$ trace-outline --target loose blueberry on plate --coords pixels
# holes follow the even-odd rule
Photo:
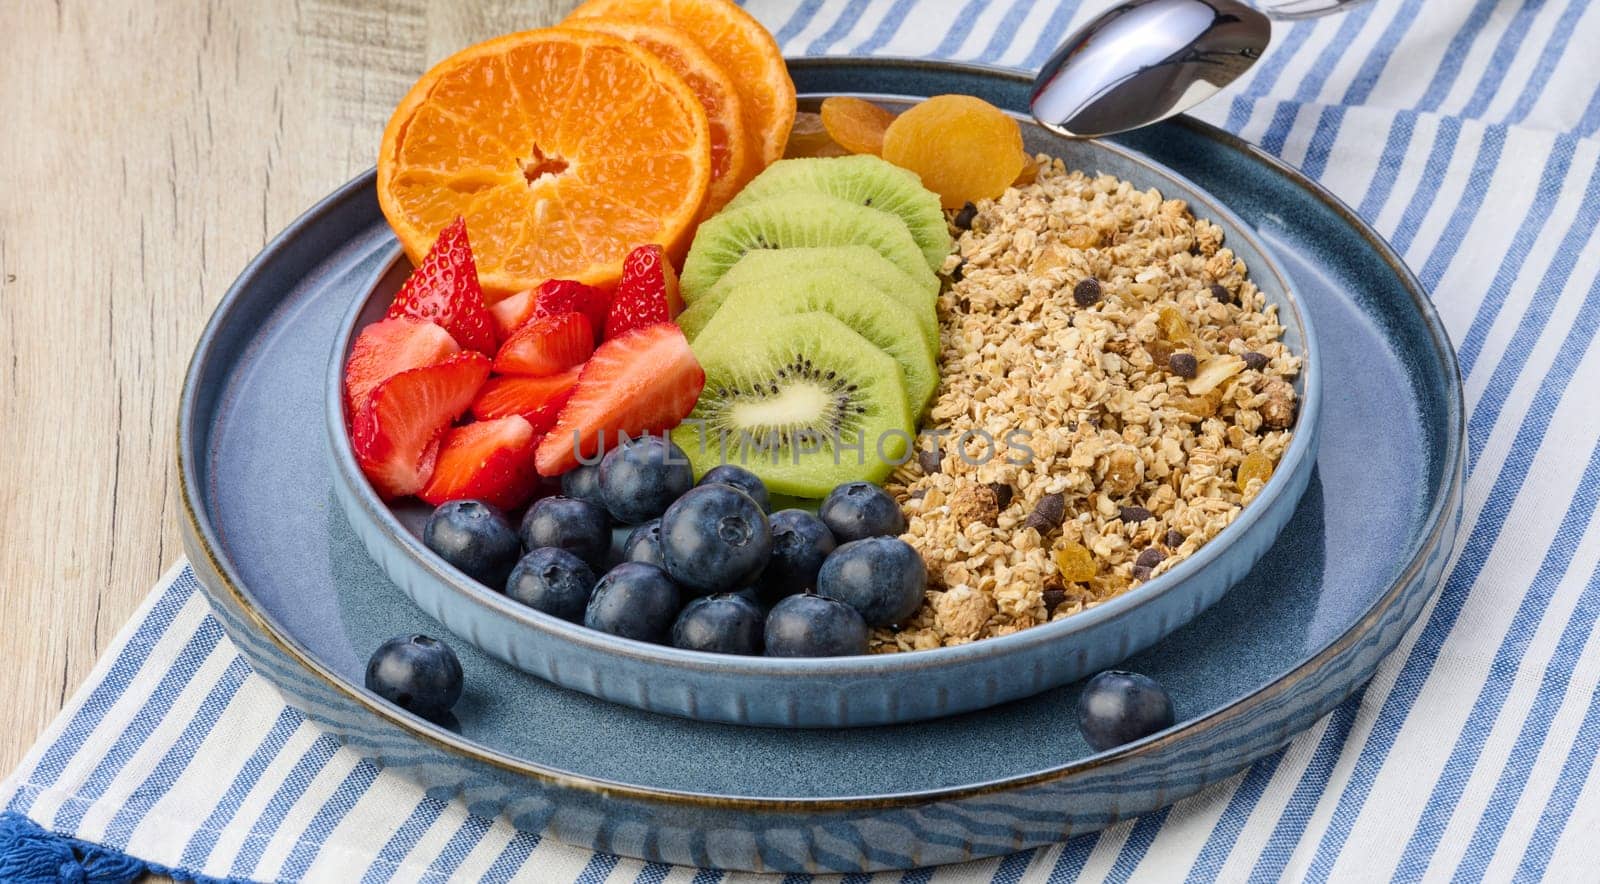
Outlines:
[[[657,518],[643,523],[635,527],[629,534],[622,549],[622,560],[627,561],[641,562],[660,566],[662,563],[660,527],[661,520]]]
[[[546,547],[567,549],[597,571],[604,567],[611,540],[610,519],[603,507],[588,501],[564,496],[553,496],[536,501],[526,513],[521,524],[520,535],[522,546],[530,550]]]
[[[881,488],[869,482],[859,481],[843,484],[832,490],[819,507],[818,516],[828,527],[839,544],[874,536],[894,536],[904,533],[907,524],[897,502]]]
[[[680,648],[726,654],[759,655],[762,651],[765,616],[758,604],[740,594],[720,594],[696,599],[686,605],[673,626],[671,644]]]
[[[672,579],[693,595],[730,592],[750,584],[768,563],[772,540],[768,518],[757,502],[732,485],[712,484],[693,488],[672,504],[663,516],[660,528],[663,566]]]
[[[554,547],[542,547],[531,551],[519,560],[506,583],[505,594],[513,600],[553,616],[573,622],[581,622],[596,579],[592,569],[581,559],[567,550]]]
[[[1077,718],[1080,731],[1090,746],[1097,751],[1104,751],[1142,738],[1172,726],[1175,719],[1173,704],[1166,690],[1157,682],[1145,675],[1115,670],[1098,673],[1088,681],[1078,699]]]
[[[605,506],[599,483],[599,463],[580,466],[562,475],[560,479],[561,494],[567,497],[588,501],[600,506]]]
[[[859,655],[868,652],[868,627],[858,612],[848,604],[809,593],[787,597],[779,602],[768,612],[764,633],[765,655],[775,657],[817,657]]]
[[[840,545],[824,562],[817,577],[817,590],[819,595],[847,603],[856,609],[869,626],[887,626],[902,622],[913,614],[922,603],[926,582],[926,567],[920,555],[905,541],[892,537],[872,537]]]
[[[666,640],[680,608],[680,591],[662,569],[654,565],[635,562],[623,562],[605,574],[596,584],[584,614],[583,624],[591,629],[648,642],[662,643]]]
[[[459,570],[486,586],[495,587],[503,586],[521,551],[516,534],[501,512],[495,507],[477,500],[455,500],[441,504],[429,517],[421,534],[424,544]]]
[[[604,504],[613,518],[624,524],[638,524],[660,516],[672,502],[694,485],[693,471],[687,456],[679,447],[661,437],[647,435],[626,442],[607,453],[599,465],[599,485]]]
[[[830,530],[815,515],[800,509],[785,509],[771,515],[769,519],[772,538],[772,551],[768,562],[757,583],[761,598],[768,603],[815,588],[818,573],[828,555],[836,549],[836,543]]]
[[[765,511],[770,511],[770,502],[768,490],[762,480],[751,471],[734,464],[721,464],[707,471],[699,480],[698,485],[721,484],[731,485],[745,492]]]
[[[370,658],[365,671],[365,686],[385,699],[408,711],[429,719],[442,720],[460,697],[463,689],[463,671],[458,659],[450,647],[440,640],[421,634],[396,636],[382,644]]]

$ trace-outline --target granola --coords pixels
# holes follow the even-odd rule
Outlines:
[[[999,198],[951,215],[958,248],[943,267],[950,284],[940,298],[941,385],[929,412],[922,453],[898,468],[888,485],[908,515],[907,539],[928,565],[929,589],[923,606],[907,623],[873,633],[874,652],[924,649],[999,636],[1081,612],[1166,571],[1218,535],[1257,494],[1289,443],[1297,401],[1291,382],[1302,362],[1280,341],[1284,329],[1215,224],[1192,216],[1186,203],[1105,175],[1090,177],[1041,154],[1032,181],[1025,178]]]

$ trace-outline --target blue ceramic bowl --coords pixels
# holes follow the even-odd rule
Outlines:
[[[606,700],[699,720],[777,727],[859,727],[916,721],[984,708],[1078,680],[1152,645],[1214,603],[1267,552],[1291,517],[1308,483],[1315,460],[1321,410],[1321,369],[1313,330],[1269,251],[1235,215],[1188,181],[1131,151],[1109,143],[1067,141],[1024,120],[1028,148],[1061,157],[1070,167],[1107,173],[1188,202],[1196,215],[1217,223],[1269,302],[1278,305],[1285,343],[1305,361],[1296,383],[1301,402],[1293,439],[1270,481],[1229,527],[1196,553],[1155,579],[1082,614],[1001,637],[935,650],[847,658],[785,659],[718,655],[654,645],[601,633],[529,609],[463,575],[421,544],[420,531],[429,509],[418,501],[385,504],[361,475],[348,440],[341,372],[358,330],[380,317],[409,269],[398,249],[363,301],[351,305],[328,361],[325,412],[333,466],[333,489],[356,535],[379,566],[423,611],[490,655],[535,676]]]

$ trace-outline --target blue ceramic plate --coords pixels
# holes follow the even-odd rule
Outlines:
[[[1157,642],[1214,603],[1265,555],[1293,514],[1313,471],[1321,413],[1321,364],[1312,324],[1267,250],[1237,216],[1185,179],[1134,152],[1112,144],[1065,140],[1027,120],[1023,127],[1029,150],[1059,156],[1072,168],[1104,172],[1188,202],[1197,215],[1217,223],[1269,302],[1278,305],[1286,345],[1305,360],[1296,384],[1301,402],[1293,439],[1268,483],[1239,517],[1201,550],[1159,577],[1085,613],[1003,637],[935,650],[841,658],[785,659],[710,654],[651,644],[593,631],[516,603],[458,571],[422,544],[421,529],[431,508],[415,500],[385,505],[361,473],[351,450],[342,380],[350,346],[360,329],[381,318],[411,267],[394,248],[393,259],[355,299],[333,339],[323,394],[335,494],[369,555],[421,609],[492,656],[555,684],[642,709],[709,721],[784,727],[841,727],[903,723],[985,708],[1081,679]]]
[[[182,396],[178,442],[187,550],[222,622],[255,667],[294,703],[361,753],[483,813],[577,844],[657,861],[762,870],[849,871],[951,862],[1057,841],[1182,799],[1276,749],[1357,689],[1410,626],[1436,588],[1459,523],[1464,411],[1454,358],[1432,306],[1393,253],[1347,209],[1304,178],[1218,130],[1182,118],[1116,142],[1172,168],[1229,206],[1272,248],[1319,330],[1324,378],[1322,440],[1307,490],[1280,539],[1256,567],[1215,606],[1126,663],[1163,681],[1175,696],[1180,724],[1162,734],[1098,755],[1084,745],[1071,722],[1076,686],[1054,688],[1024,701],[919,724],[837,730],[757,730],[652,714],[555,687],[461,644],[469,685],[450,729],[402,713],[360,687],[365,658],[384,638],[406,631],[441,633],[442,627],[406,600],[367,556],[334,497],[322,404],[326,362],[341,320],[391,258],[391,240],[366,175],[331,195],[271,244],[234,285],[201,338]],[[1006,107],[1024,107],[1029,83],[1023,75],[954,65],[835,59],[793,63],[802,92],[975,93]]]

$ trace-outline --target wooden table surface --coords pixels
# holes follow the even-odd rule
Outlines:
[[[231,281],[267,240],[320,197],[374,163],[378,138],[393,106],[425,67],[459,48],[495,34],[554,23],[577,0],[299,0],[293,3],[203,0],[6,0],[0,15],[0,336],[0,507],[6,526],[0,546],[0,699],[0,776],[11,770],[82,680],[156,580],[181,554],[172,444],[178,391],[196,337]]]

